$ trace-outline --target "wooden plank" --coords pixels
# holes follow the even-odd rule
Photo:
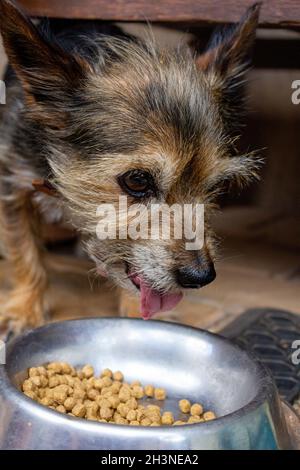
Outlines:
[[[147,0],[118,0],[112,1],[100,0],[18,0],[32,16],[43,16],[69,18],[100,19],[115,21],[136,21],[169,22],[187,22],[210,23],[237,22],[246,8],[253,4],[255,0],[155,0],[151,2]],[[263,3],[260,24],[264,26],[285,27],[300,26],[300,0],[265,0]]]

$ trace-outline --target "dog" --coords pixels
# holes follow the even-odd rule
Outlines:
[[[10,66],[5,79],[7,87],[7,103],[3,113],[0,132],[0,190],[1,234],[6,256],[12,265],[14,274],[14,286],[5,304],[1,306],[0,321],[4,330],[17,334],[25,329],[43,324],[47,310],[44,301],[47,277],[39,228],[40,221],[68,223],[82,236],[86,253],[95,263],[96,269],[119,285],[140,294],[142,315],[147,318],[160,311],[169,310],[179,302],[185,289],[202,287],[213,281],[216,275],[214,267],[216,252],[214,234],[208,222],[219,190],[226,181],[235,180],[242,184],[257,175],[257,164],[254,158],[238,155],[235,146],[244,108],[244,83],[258,23],[260,5],[256,4],[248,9],[238,24],[220,29],[214,34],[206,50],[200,53],[185,45],[173,51],[160,49],[153,39],[142,40],[126,34],[115,26],[96,23],[44,20],[37,27],[12,1],[0,0],[0,29]],[[116,205],[121,194],[127,196],[129,204],[174,203],[201,203],[205,205],[205,234],[203,246],[198,250],[186,250],[184,241],[172,238],[168,240],[99,239],[96,234],[98,204]]]

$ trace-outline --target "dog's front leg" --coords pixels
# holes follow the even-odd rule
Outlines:
[[[0,210],[1,236],[4,245],[5,255],[12,265],[14,280],[14,286],[8,297],[7,301],[0,307],[0,336],[5,337],[12,334],[17,334],[29,327],[35,327],[43,323],[45,314],[44,297],[46,286],[46,274],[43,263],[41,243],[37,233],[37,224],[29,194],[20,193],[18,196],[14,195],[13,200],[2,200]]]

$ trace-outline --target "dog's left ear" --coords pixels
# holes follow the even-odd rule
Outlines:
[[[11,0],[0,0],[0,29],[5,49],[10,63],[23,86],[27,103],[30,109],[36,113],[36,117],[45,117],[46,113],[43,108],[47,106],[48,119],[58,123],[61,119],[61,111],[60,102],[74,90],[80,81],[84,79],[88,65],[84,58],[71,54],[52,38],[40,31],[33,23]]]
[[[243,106],[243,92],[244,74],[249,66],[251,51],[254,43],[258,21],[261,3],[256,3],[248,9],[238,24],[221,29],[214,34],[206,51],[202,54],[196,57],[196,65],[206,74],[214,92],[220,104],[221,113],[223,114],[225,127],[235,121],[238,125],[240,119],[239,112]]]

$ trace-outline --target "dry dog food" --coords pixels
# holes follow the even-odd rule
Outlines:
[[[179,401],[178,406],[182,418],[176,420],[172,412],[163,409],[156,402],[163,402],[166,398],[166,390],[162,388],[156,388],[150,384],[143,387],[139,381],[135,381],[130,384],[124,381],[124,375],[119,371],[113,372],[109,369],[104,369],[99,377],[95,376],[94,369],[91,365],[87,365],[77,370],[69,364],[60,362],[53,362],[45,366],[33,367],[29,369],[28,378],[22,383],[22,389],[25,395],[41,404],[64,414],[99,422],[138,426],[184,425],[208,421],[216,418],[215,414],[209,410],[205,411],[200,403],[191,404],[189,400],[183,399]]]

